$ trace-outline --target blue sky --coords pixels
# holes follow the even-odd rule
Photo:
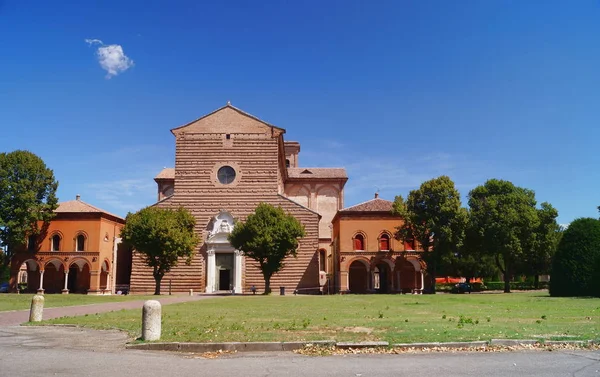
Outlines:
[[[286,139],[301,142],[301,166],[340,166],[348,169],[345,206],[371,199],[375,191],[390,200],[441,174],[450,175],[465,198],[469,190],[491,178],[501,178],[534,190],[539,202],[548,201],[560,210],[559,222],[566,223],[583,216],[597,216],[600,155],[597,151],[600,114],[600,1],[524,1],[232,1],[210,3],[202,1],[0,1],[0,150],[28,149],[41,156],[60,181],[59,198],[68,201],[80,193],[83,200],[123,216],[153,202],[157,196],[153,177],[164,167],[174,165],[174,139],[169,130],[201,116],[231,101],[233,105],[287,130]],[[103,42],[87,44],[85,39],[97,39]]]

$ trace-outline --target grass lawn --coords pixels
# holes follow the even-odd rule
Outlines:
[[[506,294],[438,295],[358,295],[324,296],[253,296],[220,298],[163,306],[162,340],[183,342],[324,340],[331,339],[342,341],[384,340],[393,343],[404,342],[488,340],[492,338],[600,339],[600,298],[551,298],[544,291]],[[141,332],[141,310],[123,310],[97,315],[55,319],[43,323],[75,324],[96,328],[121,328],[138,337]]]
[[[142,300],[150,298],[151,296],[120,295],[104,296],[98,296],[75,294],[64,295],[60,294],[47,294],[43,296],[45,297],[44,307],[57,307],[83,305],[111,302],[117,302],[137,300]],[[0,311],[21,310],[29,309],[33,295],[35,294],[0,294]]]

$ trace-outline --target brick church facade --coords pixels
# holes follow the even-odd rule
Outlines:
[[[155,206],[166,208],[186,207],[197,220],[196,229],[202,239],[191,264],[179,263],[163,280],[163,289],[170,287],[172,292],[194,291],[211,293],[221,291],[232,291],[236,293],[248,293],[253,285],[260,293],[264,286],[263,277],[255,262],[233,249],[227,241],[227,236],[237,221],[243,221],[262,202],[281,207],[299,220],[305,228],[306,236],[300,240],[297,257],[286,260],[284,269],[270,280],[273,287],[283,286],[290,290],[316,292],[333,284],[332,233],[331,222],[338,210],[343,209],[343,189],[348,178],[344,168],[304,168],[299,166],[300,143],[284,141],[285,130],[261,120],[229,104],[195,121],[171,130],[175,138],[176,155],[174,168],[166,168],[155,177],[158,188],[158,200]],[[130,286],[131,293],[153,293],[154,282],[151,271],[143,262],[139,255],[133,252]]]

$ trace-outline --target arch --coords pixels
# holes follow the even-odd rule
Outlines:
[[[87,247],[88,237],[87,233],[81,230],[76,233],[75,238],[75,246],[74,250],[79,252],[84,251],[86,251]]]
[[[53,265],[56,269],[59,269],[63,264],[61,260],[57,258],[51,258],[44,263],[44,268],[42,269],[46,270],[46,269],[49,265]]]
[[[361,258],[356,258],[349,264],[348,271],[348,288],[351,293],[367,293],[369,284],[368,282],[369,278],[368,263]]]
[[[398,286],[397,289],[403,293],[410,293],[414,291],[420,284],[420,274],[418,273],[420,270],[420,265],[416,259],[412,258],[408,259],[403,257],[397,257],[395,265],[396,277]]]
[[[388,293],[392,290],[393,284],[393,280],[394,262],[388,258],[384,257],[380,258],[376,258],[372,259],[371,264],[371,269],[372,273],[371,276],[372,286],[374,290],[378,293]]]
[[[43,288],[46,293],[60,293],[64,285],[65,267],[61,260],[56,258],[52,258],[45,262],[44,267]]]
[[[385,230],[381,232],[380,233],[378,237],[378,250],[381,251],[388,251],[392,250],[391,245],[392,235],[386,230]]]
[[[21,286],[18,287],[21,292],[32,293],[36,292],[36,291],[39,286],[40,273],[39,272],[41,269],[37,261],[33,259],[27,259],[20,264],[17,283]]]
[[[361,231],[356,231],[352,238],[352,246],[354,251],[363,251],[367,250],[367,238],[365,233]]]
[[[50,251],[61,251],[62,242],[63,236],[61,232],[59,231],[54,231],[50,236],[49,238],[50,242]]]
[[[88,268],[91,268],[90,263],[87,259],[83,258],[79,257],[81,258],[74,258],[69,264],[69,269],[73,268],[75,265],[81,272],[83,269],[87,264]]]
[[[91,273],[90,274],[91,265],[87,259],[83,258],[75,258],[70,262],[69,267],[69,273],[68,278],[67,287],[70,293],[86,293],[90,287]]]

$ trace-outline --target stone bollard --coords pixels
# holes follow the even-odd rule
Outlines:
[[[142,330],[142,340],[147,341],[155,341],[160,339],[161,333],[161,305],[159,301],[153,300],[149,300],[144,303],[143,307]]]
[[[189,291],[189,295],[192,296],[194,295],[193,289],[190,289]]]
[[[29,322],[38,322],[42,321],[43,314],[44,300],[44,296],[40,295],[34,295],[32,299],[30,310]]]

